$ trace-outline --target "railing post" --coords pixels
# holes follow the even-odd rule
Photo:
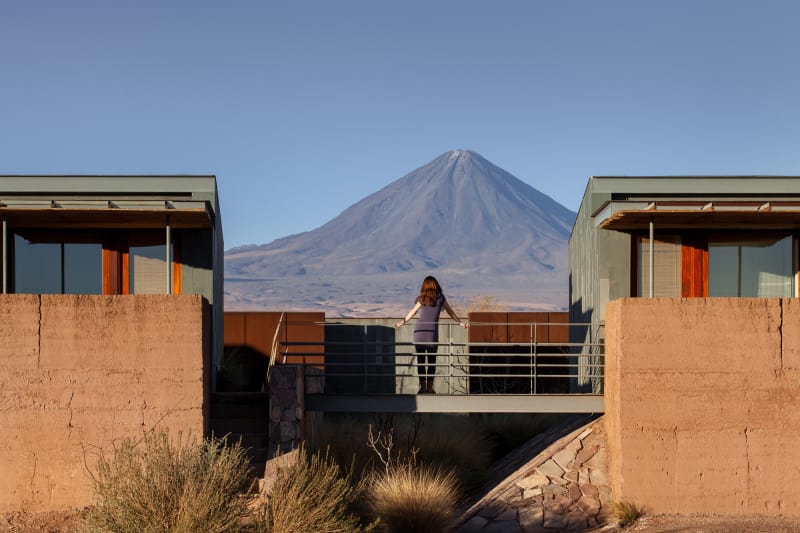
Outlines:
[[[2,294],[6,294],[8,291],[8,276],[7,271],[8,267],[7,265],[8,261],[7,252],[8,248],[7,239],[7,222],[5,216],[2,219],[2,234],[0,237],[2,241]]]
[[[452,376],[453,354],[453,337],[452,330],[453,332],[452,324],[448,323],[448,336],[449,340],[448,361],[447,390],[448,394],[452,394]]]
[[[530,355],[529,360],[530,367],[529,371],[530,387],[531,394],[535,394],[535,380],[534,376],[535,362],[535,350],[534,346],[535,338],[535,328],[536,330],[535,322],[529,323],[529,351]]]
[[[649,242],[650,246],[649,251],[649,297],[652,298],[654,297],[654,260],[655,256],[654,251],[654,224],[652,216],[649,222]]]
[[[363,347],[362,354],[364,383],[363,387],[364,393],[368,393],[368,367],[367,363],[368,343],[368,326],[365,324],[363,327],[364,341],[362,345]]]
[[[538,323],[534,323],[534,332],[533,330],[534,338],[534,343],[533,350],[534,348],[533,362],[534,360],[533,369],[533,394],[538,394],[538,388],[537,384],[538,378],[538,334],[537,329]]]

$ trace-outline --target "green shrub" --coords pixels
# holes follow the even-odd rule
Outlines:
[[[358,532],[371,530],[372,526],[362,527],[359,517],[350,512],[349,508],[359,496],[359,487],[353,485],[351,476],[342,470],[329,454],[318,452],[309,455],[301,448],[297,464],[280,470],[270,491],[259,521],[262,529],[270,533],[327,532],[339,531],[346,532]]]
[[[411,532],[435,532],[442,531],[454,517],[458,498],[457,482],[453,473],[432,467],[423,466],[415,467],[408,466],[375,475],[369,484],[367,495],[369,507],[374,515],[380,518],[379,528],[390,533]]]
[[[198,441],[193,438],[184,443],[181,435],[176,439],[171,439],[166,428],[149,432],[141,440],[125,439],[116,447],[113,458],[99,460],[95,480],[95,503],[83,526],[84,531],[97,533],[186,532],[206,531],[225,532],[238,530],[241,517],[247,512],[245,494],[253,484],[248,475],[249,462],[240,445],[225,446],[225,441],[215,439]]]

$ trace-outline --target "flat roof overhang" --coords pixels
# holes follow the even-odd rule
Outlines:
[[[765,230],[796,229],[800,228],[800,202],[793,201],[781,202],[741,201],[705,202],[701,201],[665,202],[611,201],[606,203],[594,214],[595,224],[598,228],[627,232],[646,230],[651,222],[661,229],[712,229]]]
[[[168,224],[174,229],[203,229],[212,227],[213,217],[210,205],[205,201],[80,201],[10,201],[0,200],[0,218],[13,227],[40,228],[138,228],[143,229],[164,227]]]

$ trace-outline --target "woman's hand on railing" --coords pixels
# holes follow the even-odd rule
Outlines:
[[[467,321],[461,321],[459,325],[466,329],[468,329],[470,326],[469,322]]]
[[[400,328],[406,322],[401,321],[400,322],[396,322],[394,325],[395,328]]]

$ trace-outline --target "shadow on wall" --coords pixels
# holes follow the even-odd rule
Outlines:
[[[569,349],[573,360],[577,362],[577,367],[573,372],[578,379],[572,381],[574,387],[568,392],[577,393],[602,393],[603,388],[602,367],[604,360],[593,355],[586,345],[604,340],[601,333],[599,324],[593,324],[594,314],[594,308],[584,309],[584,300],[582,296],[573,302],[574,287],[573,273],[569,274],[569,320],[570,324],[569,341],[573,346]],[[577,346],[581,343],[585,346]]]
[[[225,346],[222,365],[217,375],[217,392],[266,392],[266,379],[268,363],[268,357],[261,353],[247,346]]]
[[[395,347],[396,337],[395,329],[391,326],[375,325],[352,325],[333,324],[325,326],[325,353],[331,356],[330,360],[336,362],[327,364],[325,370],[325,393],[394,393],[396,385],[396,363],[397,355]]]

